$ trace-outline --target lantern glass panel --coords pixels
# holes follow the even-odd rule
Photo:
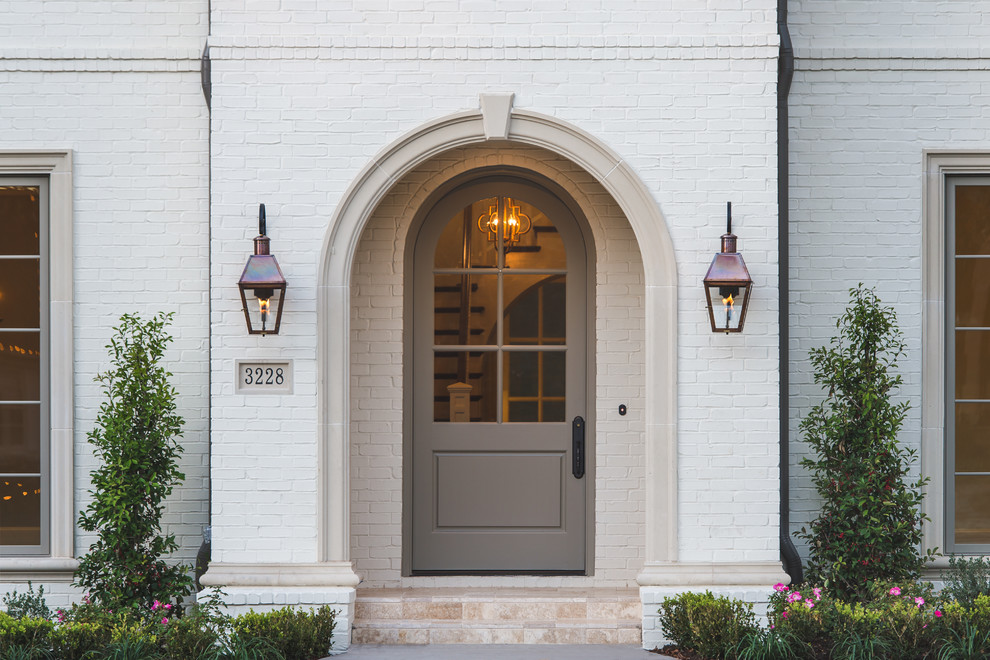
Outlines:
[[[714,323],[714,331],[738,331],[743,317],[743,311],[746,303],[747,287],[743,286],[720,286],[714,285],[708,287],[709,296]]]
[[[245,296],[247,307],[247,311],[250,321],[250,326],[252,333],[275,334],[278,316],[282,301],[283,291],[279,289],[258,290],[246,289]],[[258,293],[271,296],[267,300],[267,304],[263,304],[261,299],[257,297]]]

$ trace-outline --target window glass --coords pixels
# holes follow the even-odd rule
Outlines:
[[[46,536],[47,482],[47,435],[45,382],[47,334],[45,311],[48,305],[47,283],[41,272],[47,268],[46,242],[43,233],[46,228],[42,221],[43,185],[16,185],[0,177],[0,228],[5,236],[0,248],[0,546],[11,552],[37,553],[43,551]]]
[[[566,256],[563,241],[550,219],[538,208],[522,199],[501,196],[478,200],[453,215],[445,227],[435,247],[433,280],[434,384],[434,421],[530,422],[563,421],[565,413],[564,370],[566,347]],[[557,345],[557,351],[528,351],[514,347]]]
[[[950,179],[947,192],[949,233],[949,281],[952,289],[946,293],[949,348],[948,368],[955,374],[946,380],[950,411],[947,440],[950,458],[946,466],[951,517],[949,524],[950,551],[990,551],[990,398],[990,180],[984,177],[959,177]]]

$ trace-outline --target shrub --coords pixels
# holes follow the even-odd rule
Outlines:
[[[325,657],[329,653],[332,634],[335,627],[335,612],[327,605],[316,610],[307,612],[285,608],[264,613],[249,612],[233,619],[232,624],[233,634],[243,640],[258,638],[267,640],[288,660],[312,660]]]
[[[88,660],[93,657],[93,651],[106,647],[110,642],[111,628],[97,623],[72,621],[64,623],[56,628],[52,640],[54,655],[61,660]]]
[[[723,596],[717,597],[707,590],[704,594],[686,593],[666,598],[661,606],[659,620],[665,636],[681,647],[693,650],[708,658],[725,658],[732,648],[736,647],[744,637],[759,630],[751,604]]]
[[[26,617],[35,618],[52,619],[52,613],[46,602],[44,595],[44,586],[39,586],[38,592],[34,591],[32,583],[28,580],[28,591],[20,595],[16,590],[5,595],[2,600],[6,607],[7,614],[14,618],[22,618]]]
[[[973,605],[979,595],[990,595],[990,561],[982,557],[966,559],[953,556],[949,560],[950,568],[944,575],[945,586],[943,592],[945,597],[955,600],[968,607]]]
[[[875,293],[862,285],[850,291],[851,303],[836,325],[839,331],[830,346],[811,350],[810,356],[815,382],[826,389],[826,400],[813,408],[799,426],[816,457],[802,459],[802,465],[809,469],[822,503],[818,518],[796,535],[809,543],[808,581],[828,587],[838,598],[862,598],[869,583],[878,580],[914,581],[932,554],[918,556],[922,521],[927,518],[919,511],[925,479],[906,484],[908,473],[916,458],[915,452],[897,445],[897,435],[909,406],[907,402],[894,403],[890,400],[902,377],[891,374],[905,348],[892,307],[883,307]]]
[[[43,618],[15,618],[4,612],[0,612],[0,654],[6,654],[16,648],[26,649],[39,654],[48,649],[54,629],[54,623]]]
[[[222,613],[220,607],[222,591],[215,587],[206,602],[194,605],[186,615],[171,622],[164,631],[163,640],[165,656],[171,660],[220,660],[223,656],[223,644],[231,619]]]
[[[101,406],[94,429],[87,436],[103,464],[92,473],[92,501],[79,518],[79,528],[99,535],[77,569],[75,585],[88,589],[93,603],[116,611],[125,607],[150,607],[155,599],[177,603],[193,590],[188,566],[169,566],[162,558],[179,547],[171,533],[162,537],[160,523],[164,500],[184,477],[175,463],[182,450],[177,441],[183,421],[176,413],[176,392],[167,380],[170,375],[160,364],[167,344],[173,339],[164,331],[172,315],[159,314],[147,322],[133,315],[123,315],[109,346],[113,369],[98,376],[107,398]]]

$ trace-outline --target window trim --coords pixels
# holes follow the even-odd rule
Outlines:
[[[49,473],[48,552],[44,555],[5,555],[0,558],[0,570],[8,580],[17,581],[24,579],[56,579],[75,568],[73,557],[74,544],[73,401],[73,323],[72,150],[46,151],[0,151],[0,176],[48,177],[48,215],[49,360],[47,373],[49,412]]]
[[[934,568],[948,567],[947,527],[953,519],[948,509],[946,469],[947,465],[946,426],[947,419],[945,379],[948,373],[946,331],[947,206],[946,202],[947,178],[959,175],[990,175],[990,151],[948,150],[927,150],[923,152],[924,182],[922,193],[922,283],[923,301],[922,342],[922,402],[921,473],[930,480],[925,488],[922,511],[931,519],[923,524],[923,549],[936,549],[945,555],[936,560]]]

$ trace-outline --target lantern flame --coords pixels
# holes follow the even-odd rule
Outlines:
[[[263,330],[266,329],[266,325],[269,318],[270,306],[270,298],[259,298],[259,304],[261,317],[262,327]]]
[[[734,302],[732,294],[727,297],[722,299],[722,303],[723,303],[726,314],[726,328],[729,327],[732,316]]]

